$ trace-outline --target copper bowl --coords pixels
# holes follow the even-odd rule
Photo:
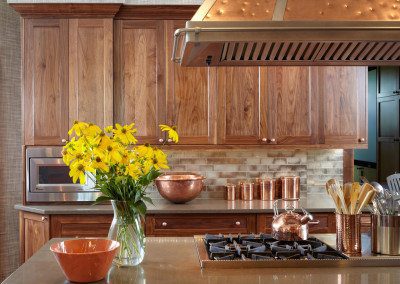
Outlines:
[[[185,203],[192,200],[198,196],[203,188],[204,182],[205,177],[192,173],[176,173],[174,174],[166,174],[159,177],[155,180],[156,186],[161,196],[170,201],[174,203]]]
[[[51,245],[50,249],[53,253],[65,276],[70,282],[93,282],[101,280],[106,276],[113,261],[115,255],[120,245],[117,241],[106,239],[89,239],[76,239],[59,242]]]

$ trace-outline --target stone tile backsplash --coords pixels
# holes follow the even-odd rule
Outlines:
[[[336,149],[332,150],[268,150],[251,149],[247,150],[167,150],[168,158],[171,167],[170,171],[187,171],[199,173],[207,177],[205,184],[206,186],[199,198],[209,199],[212,198],[223,198],[225,189],[224,186],[228,183],[236,183],[241,180],[254,179],[258,177],[263,177],[278,178],[284,175],[299,175],[301,180],[301,195],[325,193],[325,182],[332,177],[342,182],[343,178],[343,150]],[[156,189],[152,187],[150,196],[154,198],[161,198]]]

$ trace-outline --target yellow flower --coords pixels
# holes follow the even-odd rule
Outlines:
[[[142,173],[141,168],[141,164],[139,162],[135,162],[135,163],[128,164],[125,171],[125,175],[129,175],[130,176],[135,180],[137,180]]]
[[[108,126],[106,127],[105,128],[105,132],[110,133],[114,132],[113,131],[113,126]]]
[[[168,132],[168,136],[174,143],[178,143],[179,139],[179,138],[178,134],[176,130],[176,126],[173,126],[171,127],[167,125],[159,125],[161,130],[165,132]]]
[[[94,173],[95,171],[92,167],[86,164],[80,162],[73,165],[71,165],[70,169],[69,176],[72,177],[74,184],[79,178],[79,180],[81,184],[85,184],[86,180],[86,176],[85,174],[86,172],[90,172]]]
[[[144,144],[146,145],[141,145],[134,148],[135,152],[138,154],[139,158],[146,158],[144,159],[150,158],[154,156],[154,151],[152,147],[148,144]]]
[[[113,130],[114,135],[114,139],[121,141],[121,143],[125,144],[126,145],[131,144],[135,144],[137,143],[137,139],[132,135],[135,134],[137,130],[134,127],[134,123],[127,125],[121,126],[121,125],[117,123],[115,126],[116,126],[116,129]]]
[[[92,167],[97,170],[101,170],[105,172],[109,172],[109,168],[107,164],[103,161],[101,157],[97,156],[96,156],[92,162]]]
[[[93,142],[93,143],[97,145],[97,147],[103,150],[105,150],[112,142],[111,138],[107,136],[104,132],[100,132],[98,136],[96,136]]]
[[[74,131],[77,136],[82,136],[83,134],[83,130],[87,128],[88,126],[88,124],[84,122],[80,122],[75,120],[72,127],[71,128],[68,132],[69,136],[70,134],[71,136]]]
[[[123,152],[123,149],[122,149],[120,144],[115,142],[112,142],[107,146],[106,151],[107,155],[109,156],[111,160],[117,163],[121,161],[122,160],[122,156],[121,152]]]
[[[100,127],[92,123],[89,123],[87,127],[82,130],[82,132],[85,136],[94,137],[100,134],[102,131]]]
[[[158,149],[155,149],[154,152],[154,156],[145,160],[144,163],[144,173],[146,174],[153,168],[157,170],[164,169],[169,169],[169,167],[167,163],[167,157],[165,153]]]

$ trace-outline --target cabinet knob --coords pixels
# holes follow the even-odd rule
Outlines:
[[[161,143],[165,142],[164,141],[164,139],[160,138],[158,141]]]
[[[272,143],[275,143],[276,141],[276,139],[275,138],[271,138],[269,141]]]
[[[241,225],[240,221],[236,221],[235,223],[237,226]]]
[[[262,142],[267,142],[267,138],[262,138],[262,140],[261,138]]]
[[[41,221],[43,221],[47,220],[47,217],[43,216],[41,217]]]
[[[172,139],[168,139],[167,142],[171,143],[172,141]]]
[[[162,222],[162,226],[165,227],[167,226],[167,222]]]
[[[365,138],[361,138],[360,137],[359,142],[365,142]]]
[[[62,139],[61,141],[62,143],[66,143],[68,141],[66,139]]]

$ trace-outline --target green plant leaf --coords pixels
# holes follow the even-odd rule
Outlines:
[[[102,196],[97,197],[96,202],[95,200],[94,204],[98,204],[104,202],[112,200],[112,198],[111,197],[102,195]]]

